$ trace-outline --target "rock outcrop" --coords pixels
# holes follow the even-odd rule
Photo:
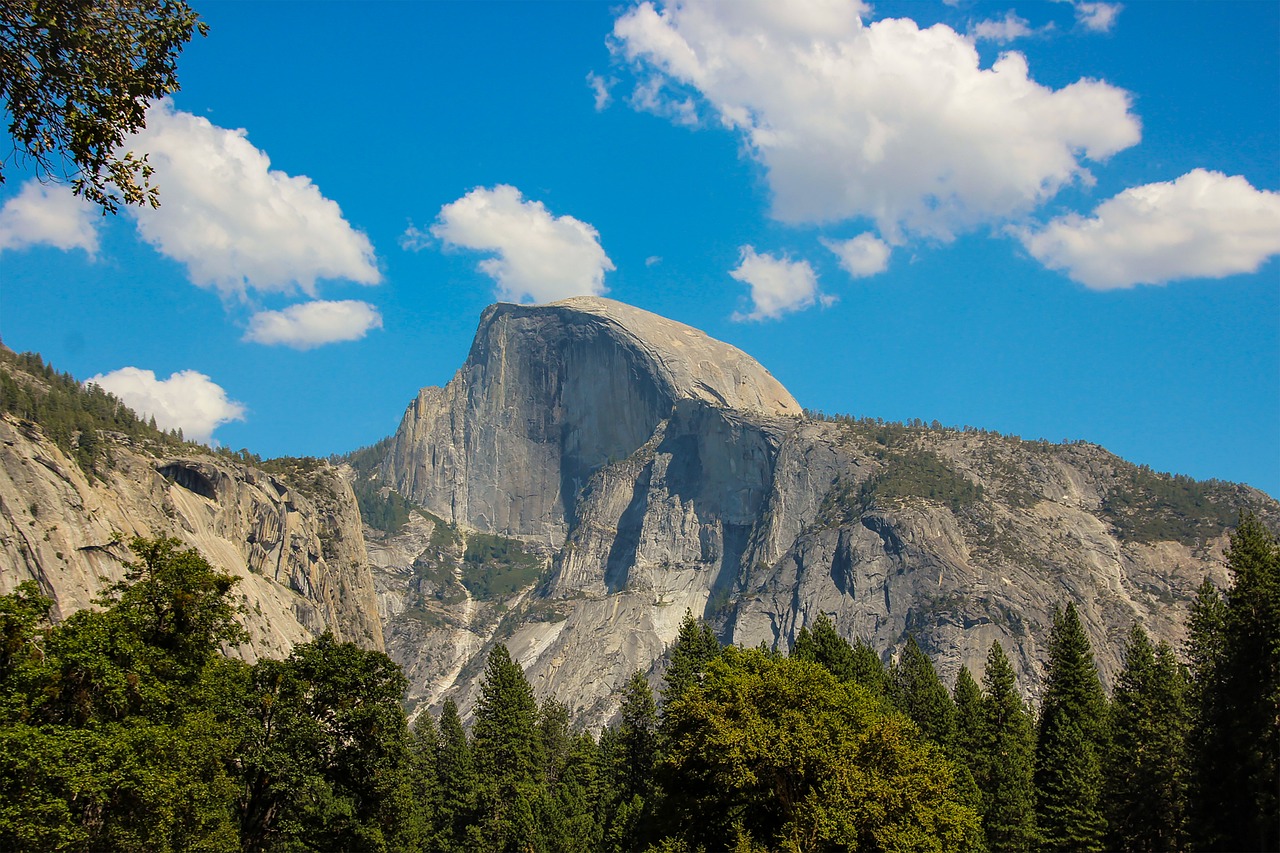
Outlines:
[[[1045,664],[1044,643],[1054,608],[1074,600],[1093,641],[1105,681],[1119,669],[1122,638],[1135,620],[1175,646],[1182,638],[1187,603],[1205,576],[1224,581],[1223,549],[1235,507],[1251,507],[1275,527],[1280,511],[1273,499],[1246,487],[1169,478],[1136,468],[1093,445],[1028,442],[991,433],[806,416],[786,390],[749,356],[687,327],[603,298],[578,298],[543,306],[497,305],[485,310],[468,360],[446,388],[424,388],[408,409],[377,476],[426,509],[404,534],[370,543],[388,621],[388,652],[412,674],[411,701],[432,705],[451,691],[465,709],[475,693],[485,650],[500,639],[524,665],[539,696],[554,695],[597,726],[616,710],[616,689],[634,671],[654,668],[687,608],[711,621],[726,641],[788,649],[803,624],[826,612],[845,635],[864,637],[890,657],[913,635],[950,680],[964,663],[979,673],[989,645],[998,639],[1011,654],[1029,697],[1038,696]],[[448,582],[469,531],[513,537],[548,558],[541,578],[505,598],[482,602]],[[447,523],[459,532],[447,547],[431,531]],[[1191,519],[1179,496],[1208,513]]]
[[[630,458],[670,416],[675,404],[749,413],[765,417],[801,415],[801,408],[786,390],[751,357],[694,329],[610,300],[582,296],[542,307],[497,304],[485,311],[467,362],[446,388],[424,388],[405,414],[384,468],[389,481],[397,490],[443,517],[481,530],[534,538],[558,546],[574,523],[578,493],[601,466]]]
[[[127,544],[135,537],[172,536],[197,549],[217,568],[240,578],[234,591],[251,641],[233,652],[249,659],[286,655],[294,644],[311,639],[326,630],[370,649],[384,649],[383,636],[356,503],[347,480],[324,462],[300,461],[274,474],[187,445],[180,454],[117,434],[101,436],[109,446],[111,464],[91,477],[33,422],[0,415],[0,593],[10,592],[22,581],[35,580],[55,602],[55,618],[91,605],[107,586],[124,578],[125,563],[133,558]]]

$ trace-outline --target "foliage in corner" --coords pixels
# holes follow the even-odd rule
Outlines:
[[[149,103],[178,90],[176,59],[194,34],[208,32],[198,15],[182,0],[6,0],[0,4],[0,97],[15,155],[33,160],[40,179],[69,181],[75,194],[111,213],[121,204],[159,206],[158,190],[148,183],[153,171],[146,157],[122,149],[129,136],[144,127]],[[0,160],[0,184],[4,181],[3,164]]]

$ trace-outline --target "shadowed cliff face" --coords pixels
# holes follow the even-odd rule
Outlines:
[[[1038,695],[1045,663],[1042,645],[1055,608],[1074,600],[1097,651],[1104,681],[1118,671],[1123,635],[1138,620],[1158,639],[1180,643],[1187,604],[1204,576],[1225,579],[1222,552],[1235,507],[1250,507],[1275,527],[1280,515],[1276,502],[1248,487],[1162,479],[1088,444],[1051,445],[981,432],[807,419],[791,396],[752,358],[687,327],[606,299],[580,298],[544,306],[495,305],[485,311],[466,364],[445,388],[425,388],[407,411],[380,470],[383,480],[444,521],[417,520],[398,538],[369,533],[387,620],[388,650],[411,674],[410,702],[432,705],[452,693],[465,709],[476,695],[484,654],[494,641],[506,642],[541,696],[554,695],[596,726],[606,721],[618,705],[615,690],[637,669],[652,672],[687,608],[711,621],[726,641],[788,649],[800,628],[822,611],[849,637],[863,637],[890,656],[913,635],[950,680],[964,663],[978,673],[992,641],[1005,645],[1029,697]],[[543,575],[511,595],[476,599],[456,582],[448,595],[420,596],[425,570],[445,586],[462,573],[462,542],[479,532],[520,538],[546,559]],[[1186,506],[1212,506],[1216,514],[1188,521]],[[457,541],[431,533],[447,521],[457,526]]]

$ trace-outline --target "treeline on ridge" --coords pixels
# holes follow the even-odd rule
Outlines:
[[[789,656],[767,649],[723,648],[709,628],[687,614],[669,654],[659,697],[639,672],[624,686],[619,717],[597,737],[576,729],[567,706],[551,698],[538,705],[521,668],[501,644],[491,650],[469,733],[450,699],[437,720],[423,713],[411,727],[401,705],[406,678],[386,656],[323,636],[282,659],[248,664],[220,653],[244,639],[230,597],[235,581],[174,540],[134,540],[138,562],[95,608],[50,625],[48,600],[29,582],[0,602],[0,848],[48,850],[459,851],[980,850],[1275,850],[1280,843],[1276,783],[1280,766],[1275,713],[1280,688],[1280,546],[1260,522],[1244,517],[1227,554],[1233,585],[1222,594],[1206,582],[1192,609],[1185,660],[1134,626],[1112,696],[1105,696],[1075,608],[1059,611],[1050,636],[1046,694],[1036,713],[1023,702],[1003,648],[993,643],[980,682],[963,668],[950,693],[912,640],[890,667],[866,643],[845,641],[824,616],[802,630]]]

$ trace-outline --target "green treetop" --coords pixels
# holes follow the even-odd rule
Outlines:
[[[982,744],[975,761],[974,776],[982,795],[983,827],[987,848],[994,851],[1029,851],[1037,849],[1038,840],[1035,825],[1033,774],[1035,737],[1030,715],[1018,691],[1013,669],[1000,644],[993,641],[984,670],[981,734]]]
[[[956,714],[955,704],[938,677],[931,661],[919,647],[914,638],[909,637],[906,645],[893,672],[895,700],[899,708],[915,722],[926,738],[945,750],[950,750],[955,736]]]
[[[26,0],[0,4],[0,99],[15,153],[32,160],[41,179],[69,180],[75,193],[113,213],[119,203],[159,205],[155,188],[148,185],[152,167],[124,147],[129,136],[145,126],[146,109],[152,101],[177,91],[176,59],[195,32],[207,32],[195,13],[182,0]]]
[[[1092,649],[1073,603],[1056,614],[1049,644],[1049,664],[1037,738],[1035,771],[1037,826],[1047,850],[1070,851],[1102,850],[1105,827],[1101,801],[1102,759],[1107,751],[1107,704],[1094,661]]]
[[[1112,746],[1105,763],[1106,781],[1103,800],[1108,824],[1108,847],[1114,850],[1141,851],[1146,853],[1187,848],[1186,738],[1188,725],[1185,672],[1166,643],[1154,649],[1142,627],[1135,624],[1130,633],[1123,666],[1113,693],[1111,712]]]

